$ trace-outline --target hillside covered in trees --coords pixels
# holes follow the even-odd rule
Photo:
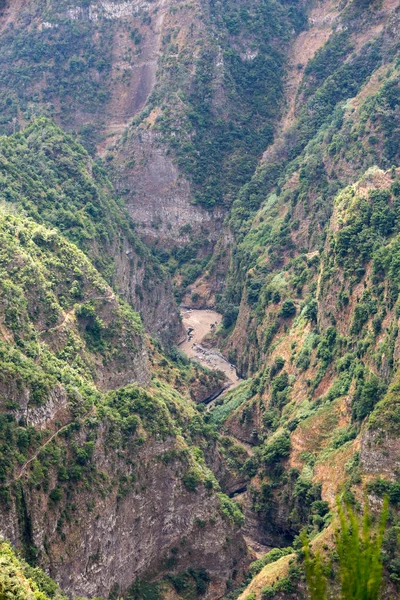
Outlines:
[[[139,600],[387,600],[400,595],[400,277],[400,9],[397,0],[0,0],[0,600],[87,598]],[[190,360],[178,347],[187,337],[179,306],[196,312],[215,311],[220,315],[201,342],[202,363]],[[234,385],[207,359],[210,349],[238,373]]]

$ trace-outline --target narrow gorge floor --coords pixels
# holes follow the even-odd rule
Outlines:
[[[209,347],[209,341],[205,344],[206,337],[220,325],[223,316],[212,309],[198,309],[182,308],[181,312],[183,325],[186,333],[186,339],[180,344],[180,348],[189,359],[196,360],[210,369],[223,371],[228,378],[228,385],[222,394],[238,385],[243,381],[237,374],[235,366],[228,361],[216,347]],[[255,560],[260,558],[270,551],[271,547],[263,544],[255,538],[254,529],[254,523],[246,527],[244,539]],[[244,487],[229,495],[240,501],[241,506],[247,503],[247,484]],[[230,434],[235,443],[246,449],[249,456],[253,455],[253,447]],[[212,410],[215,400],[209,403],[208,408]]]
[[[229,390],[236,386],[242,381],[236,372],[235,366],[228,361],[216,347],[207,347],[203,343],[207,335],[216,329],[220,324],[222,319],[222,315],[215,311],[208,309],[182,309],[181,313],[183,325],[187,334],[185,340],[180,344],[180,348],[188,358],[196,360],[210,369],[223,371],[229,381]]]

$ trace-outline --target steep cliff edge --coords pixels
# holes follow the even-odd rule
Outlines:
[[[165,342],[178,341],[182,329],[171,286],[166,272],[139,239],[132,222],[116,194],[104,170],[95,163],[80,145],[51,122],[40,118],[21,133],[1,140],[0,151],[2,186],[2,198],[7,202],[8,206],[31,216],[38,222],[57,228],[87,254],[117,292],[139,312],[147,329],[160,337]]]
[[[246,563],[247,548],[239,530],[244,516],[224,493],[205,464],[201,447],[216,436],[207,430],[189,398],[185,378],[196,381],[196,370],[189,365],[180,369],[161,358],[147,340],[138,314],[119,300],[82,252],[56,232],[21,216],[5,213],[0,218],[1,313],[0,338],[1,457],[0,461],[1,499],[1,534],[18,546],[31,564],[40,563],[70,594],[106,595],[118,589],[123,594],[145,577],[156,590],[157,580],[168,574],[201,573],[208,599],[221,598],[231,577],[240,577],[241,566]],[[185,397],[156,377],[155,361],[160,362],[160,375],[170,379],[177,376]]]

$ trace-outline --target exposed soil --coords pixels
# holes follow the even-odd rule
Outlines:
[[[212,310],[183,309],[181,313],[182,317],[183,325],[187,333],[186,339],[180,345],[181,350],[191,359],[196,360],[210,369],[223,371],[229,380],[230,388],[239,384],[241,380],[238,376],[235,368],[220,352],[218,348],[213,348],[205,347],[202,343],[207,335],[215,329],[221,323],[222,315]]]
[[[285,88],[286,108],[282,117],[281,121],[278,125],[275,137],[276,139],[275,143],[267,149],[263,156],[264,161],[269,159],[273,155],[279,145],[282,141],[283,134],[293,125],[296,117],[297,98],[304,74],[304,68],[308,62],[326,42],[331,34],[339,13],[337,0],[323,0],[315,4],[311,11],[309,17],[309,28],[299,34],[292,47],[289,57],[288,71]]]

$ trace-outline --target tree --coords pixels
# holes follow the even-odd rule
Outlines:
[[[383,566],[381,556],[381,550],[388,512],[388,502],[386,498],[377,530],[373,531],[371,516],[367,506],[362,517],[357,516],[350,506],[345,507],[340,503],[338,509],[340,526],[336,533],[336,547],[339,563],[338,573],[341,591],[340,600],[378,600],[382,582]],[[312,600],[328,600],[327,589],[327,581],[325,573],[325,565],[319,553],[312,555],[307,537],[304,535],[302,540],[305,557],[305,569],[308,588]]]

